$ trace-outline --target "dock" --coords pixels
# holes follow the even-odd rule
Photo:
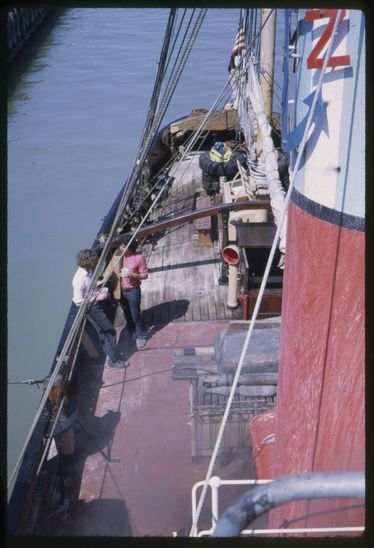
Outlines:
[[[13,61],[32,36],[45,20],[54,10],[51,8],[13,8],[8,11],[7,16],[7,53],[8,63]]]

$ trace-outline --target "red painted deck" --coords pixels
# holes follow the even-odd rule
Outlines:
[[[173,353],[175,349],[187,346],[204,346],[211,345],[216,334],[227,327],[227,322],[187,322],[166,325],[154,333],[144,350],[131,353],[127,370],[102,369],[102,384],[95,409],[89,407],[81,412],[79,422],[83,425],[82,436],[87,435],[91,441],[91,454],[86,456],[79,493],[79,501],[73,509],[70,522],[61,534],[125,536],[171,536],[173,531],[182,530],[188,535],[191,522],[191,490],[194,483],[205,478],[209,461],[194,464],[191,460],[191,440],[189,406],[189,381],[172,381]],[[248,472],[250,453],[246,449],[243,461],[224,465],[223,472],[218,462],[214,473],[227,477],[242,478]],[[95,366],[88,366],[85,375],[81,380],[91,394],[90,382],[100,383],[100,367],[95,373]],[[201,521],[201,528],[210,528],[210,521]],[[108,462],[104,455],[111,457],[112,462]],[[87,448],[87,436],[82,442]]]

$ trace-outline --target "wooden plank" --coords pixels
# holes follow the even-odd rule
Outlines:
[[[199,231],[210,231],[211,227],[211,217],[206,217],[194,220],[194,224],[199,234]],[[196,199],[196,209],[202,209],[210,207],[212,204],[210,197],[206,196],[198,196]]]
[[[150,273],[149,278],[142,283],[143,305],[143,310],[150,309],[146,320],[155,323],[160,323],[170,320],[184,321],[211,320],[241,317],[241,311],[230,312],[228,317],[224,305],[221,301],[226,299],[227,287],[217,285],[220,272],[220,256],[213,244],[206,248],[198,248],[192,237],[195,232],[193,222],[167,230],[161,237],[154,238],[154,243],[144,246]],[[169,194],[167,201],[161,209],[161,214],[192,209],[196,191],[201,182],[201,173],[198,164],[198,156],[196,156],[187,172],[185,168],[176,171],[175,180]],[[164,302],[169,303],[168,319],[160,305]],[[199,297],[195,292],[201,288],[206,295]],[[179,171],[183,173],[184,180],[181,189]],[[219,310],[217,315],[217,305]]]
[[[204,362],[200,364],[188,363],[181,362],[177,361],[173,366],[172,371],[172,378],[175,380],[191,380],[196,379],[204,375],[209,374],[215,374],[217,371],[217,367],[216,363],[212,362]]]
[[[212,131],[217,130],[234,129],[237,121],[237,109],[220,109],[213,113],[204,125],[204,130]],[[170,131],[172,135],[177,135],[181,132],[196,130],[200,125],[205,116],[205,112],[201,114],[191,115],[184,119],[175,122],[170,125]]]
[[[209,371],[214,373],[217,372],[217,365],[215,359],[210,356],[174,356],[174,367],[179,368],[186,367],[190,367],[195,369],[198,368],[209,368]]]
[[[209,230],[199,229],[197,233],[198,238],[196,242],[196,247],[212,247],[213,243],[212,241],[210,229]]]
[[[236,320],[238,319],[230,321],[227,331],[228,333],[234,331],[248,331],[250,324],[250,320]],[[255,329],[261,329],[280,328],[280,321],[276,321],[276,319],[273,321],[269,320],[263,321],[265,320],[259,320],[255,321],[254,326]]]
[[[200,312],[201,320],[208,320],[209,318],[209,304],[206,299],[207,298],[202,298],[199,300],[200,308]]]

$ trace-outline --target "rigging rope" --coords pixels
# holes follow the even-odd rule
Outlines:
[[[61,368],[64,363],[66,364],[68,358],[62,354],[58,359],[54,370],[51,375],[39,405],[32,424],[30,428],[24,444],[18,459],[10,477],[8,483],[8,496],[10,496],[10,488],[21,463],[29,442],[35,429],[45,405],[49,395],[50,391],[53,386],[57,376],[59,373]],[[84,329],[85,321],[83,321],[81,327],[81,332],[72,366],[72,370],[73,369],[77,354],[81,338],[83,334]]]
[[[239,78],[243,68],[244,61],[248,56],[251,49],[259,37],[263,29],[271,15],[273,10],[267,16],[258,32],[254,37],[250,45],[249,50],[245,56],[241,60],[235,70],[231,74],[228,81],[222,89],[213,105],[206,114],[196,131],[185,144],[184,150],[178,161],[177,167],[184,161],[186,157],[191,151],[196,142],[202,133],[203,129],[205,125],[212,115],[222,98],[228,91],[232,82]],[[175,160],[172,157],[168,165],[169,165]],[[188,169],[187,165],[184,172]],[[145,197],[142,203],[147,199]],[[162,191],[165,190],[163,186]],[[150,190],[148,194],[152,193]],[[135,231],[134,238],[136,235]],[[165,169],[164,165],[163,169]]]
[[[271,15],[273,10],[271,10],[263,22],[259,30],[250,43],[247,54],[243,56],[237,67],[232,72],[227,83],[224,86],[217,98],[215,102],[202,121],[199,127],[185,144],[185,151],[179,159],[179,164],[182,162],[192,149],[203,130],[203,128],[209,119],[224,95],[229,90],[232,85],[240,76],[244,61],[249,55],[255,43],[259,41],[259,37],[263,29]],[[141,203],[142,205],[151,193],[150,190],[148,194]],[[174,156],[167,165],[169,165],[175,160]],[[256,16],[254,25],[257,26],[257,14]],[[162,168],[164,170],[166,166]],[[187,165],[185,169],[188,169]]]
[[[40,380],[32,379],[28,379],[30,380],[16,381],[8,381],[7,385],[14,384],[25,384],[32,385],[36,384],[38,387],[39,389],[39,384],[42,384],[44,381],[44,379]]]
[[[90,298],[94,287],[108,252],[115,230],[119,223],[120,218],[124,209],[123,203],[127,201],[126,199],[130,189],[132,189],[147,156],[155,131],[151,129],[148,138],[143,146],[143,150],[135,162],[130,180],[127,185],[128,187],[123,194],[120,205],[118,207],[117,214],[106,242],[95,271],[92,278],[92,285],[87,295],[88,299]],[[164,115],[182,71],[185,65],[197,35],[207,11],[203,8],[199,13],[184,51],[182,53],[182,59],[179,63],[175,63],[172,71],[176,73],[171,79],[172,84],[166,92],[163,99],[158,113],[155,118],[152,128],[159,127],[163,115]],[[217,104],[230,85],[231,79],[238,74],[243,60],[238,65],[211,108],[207,113],[195,133],[191,138],[192,139],[179,160],[179,164],[183,161],[194,145],[202,131],[202,129],[211,115]],[[255,42],[266,24],[273,10],[272,10],[265,19],[257,35],[253,40]],[[163,191],[166,185],[165,184],[161,191]],[[136,237],[136,231],[133,237]],[[84,301],[81,306],[85,305]]]
[[[201,10],[195,23],[184,51],[182,51],[182,58],[179,63],[175,62],[169,82],[165,94],[158,112],[155,116],[154,122],[149,130],[149,136],[151,140],[156,132],[155,127],[159,127],[162,119],[166,111],[188,58],[202,23],[205,17],[207,10]],[[136,237],[137,233],[148,217],[159,200],[162,194],[169,183],[169,179],[167,179],[145,215],[135,231],[123,251],[118,257],[113,266],[114,269],[118,264],[131,243]],[[109,278],[110,274],[109,271],[103,283]],[[192,15],[188,27],[188,29],[191,23],[193,14]],[[186,37],[186,32],[183,40],[183,44]],[[179,58],[181,47],[178,54]],[[184,154],[183,159],[185,158],[186,154]],[[190,146],[190,151],[193,145]],[[147,149],[147,155],[149,150]]]
[[[275,222],[278,226],[280,216],[284,206],[285,192],[280,181],[278,167],[277,156],[271,135],[271,127],[267,119],[264,108],[264,104],[260,87],[254,68],[252,60],[248,61],[249,67],[248,90],[250,100],[254,110],[261,133],[262,145],[262,152],[264,159],[264,166],[270,194],[270,200]],[[286,229],[287,223],[285,222],[282,227],[279,248],[282,254],[285,254],[286,244]]]
[[[182,52],[181,59],[175,66],[169,83],[168,88],[160,105],[159,111],[155,120],[155,125],[159,126],[169,104],[174,91],[194,44],[201,26],[206,15],[207,9],[199,10],[198,16],[187,42],[187,44]]]
[[[308,117],[302,140],[300,144],[296,159],[295,164],[290,175],[289,187],[285,199],[284,207],[279,222],[268,259],[249,327],[232,384],[231,389],[214,448],[197,508],[195,519],[192,524],[189,536],[197,536],[197,524],[201,511],[217,455],[230,410],[231,405],[238,382],[244,360],[254,327],[271,267],[281,230],[286,214],[290,197],[292,192],[296,176],[306,144],[316,108],[328,62],[330,58],[335,41],[337,27],[339,23],[342,9],[338,11],[332,33],[333,38],[328,46],[319,78],[315,93]]]
[[[152,135],[150,132],[145,138],[141,152],[134,163],[130,177],[126,181],[124,190],[113,222],[107,239],[92,277],[91,285],[88,289],[84,299],[77,312],[53,371],[40,403],[27,437],[16,464],[10,477],[8,484],[9,489],[20,466],[28,444],[34,431],[56,377],[68,359],[82,323],[85,318],[87,310],[91,303],[92,299],[92,295],[96,287],[98,278],[102,272],[114,235],[119,224],[125,208],[148,154],[152,139]],[[152,124],[154,131],[160,123],[174,91],[182,69],[187,61],[190,52],[207,10],[200,10],[197,20],[191,32],[186,49],[182,53],[182,59],[178,65],[178,70],[176,75],[173,80],[173,86],[168,90],[167,94],[162,103],[162,109],[158,111]],[[164,41],[168,42],[170,37],[170,32],[171,20],[175,20],[174,19],[171,14]],[[158,86],[157,80],[154,86]],[[154,95],[157,96],[157,90]]]
[[[153,122],[162,85],[163,79],[167,69],[168,64],[167,57],[177,11],[176,9],[171,9],[165,33],[165,36],[161,52],[153,91],[143,132],[143,139],[139,147],[143,146],[143,141],[148,133]]]

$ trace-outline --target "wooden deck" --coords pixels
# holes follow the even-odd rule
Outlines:
[[[174,321],[232,320],[241,318],[241,306],[233,310],[226,307],[227,293],[227,285],[218,285],[221,272],[221,253],[218,241],[214,241],[211,246],[199,244],[197,227],[192,223],[188,223],[155,235],[150,243],[142,248],[147,259],[150,277],[142,283],[142,307],[147,326]],[[158,211],[158,215],[167,216],[179,214],[195,209],[196,199],[201,183],[201,173],[198,163],[198,156],[194,155],[185,161],[173,173],[174,181],[165,204]]]

